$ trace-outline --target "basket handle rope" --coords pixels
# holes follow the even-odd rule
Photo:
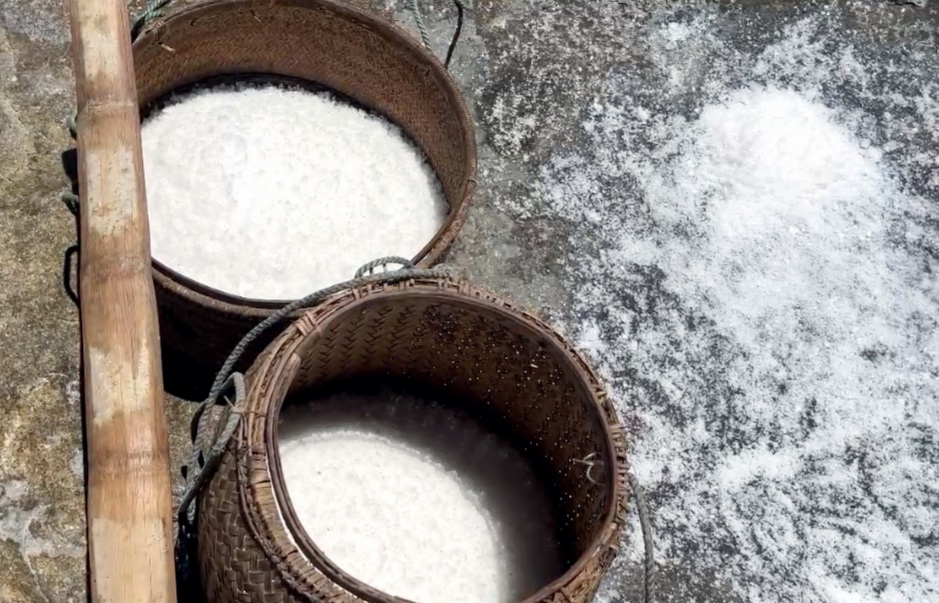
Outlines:
[[[246,394],[243,374],[235,371],[223,384],[223,391],[234,390],[234,402],[225,397],[226,405],[224,413],[216,424],[215,437],[208,438],[209,429],[199,429],[209,405],[199,404],[192,418],[190,426],[193,445],[185,474],[186,484],[177,512],[180,522],[192,522],[194,518],[194,510],[191,504],[200,490],[217,469],[226,447],[239,423]]]

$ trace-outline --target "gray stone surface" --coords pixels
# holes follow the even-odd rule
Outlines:
[[[709,47],[710,54],[676,51],[669,59],[693,75],[730,56],[754,54],[778,37],[783,24],[805,15],[821,14],[841,38],[848,37],[901,68],[916,60],[936,61],[939,8],[902,6],[888,1],[836,2],[772,0],[587,2],[502,0],[478,0],[453,69],[477,121],[480,150],[480,186],[472,214],[448,260],[465,267],[472,279],[554,319],[572,330],[578,325],[574,295],[585,282],[578,276],[580,262],[594,262],[602,251],[580,224],[537,211],[535,187],[558,149],[590,152],[581,121],[588,104],[617,96],[610,81],[627,76],[664,111],[687,116],[696,105],[695,88],[653,99],[663,77],[648,37],[657,23],[709,15],[723,44]],[[67,184],[59,165],[59,153],[70,144],[62,122],[74,105],[67,30],[61,0],[1,0],[0,9],[0,407],[0,602],[74,602],[85,599],[85,577],[81,415],[78,380],[78,316],[62,289],[62,252],[75,241],[74,222],[57,200]],[[716,572],[717,563],[697,562],[695,549],[672,554],[661,570],[662,601],[745,601],[747,582],[785,578]],[[639,584],[636,548],[632,544],[603,591],[610,601],[638,601]],[[452,7],[446,0],[423,1],[434,43],[443,52],[452,26]],[[668,305],[669,295],[654,278],[632,278],[613,293],[638,298],[638,303]],[[166,402],[173,435],[174,465],[178,466],[185,448],[190,404],[172,398]],[[403,0],[360,0],[356,4],[413,27]],[[619,384],[636,378],[633,366],[607,372]],[[908,145],[919,153],[937,152],[927,137]],[[937,189],[925,181],[911,183],[935,203]],[[826,600],[823,594],[806,584],[806,601]],[[735,556],[734,542],[720,541],[722,555]],[[670,492],[656,488],[652,500],[667,500]],[[599,312],[600,327],[616,327]],[[848,101],[864,109],[864,95]],[[935,531],[923,546],[936,546]]]

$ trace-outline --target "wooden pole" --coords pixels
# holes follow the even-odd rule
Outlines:
[[[127,10],[123,0],[67,0],[70,15],[78,108],[78,154],[81,201],[80,218],[80,287],[83,375],[88,460],[87,515],[91,600],[95,603],[174,603],[175,598],[168,440],[164,410],[156,308],[152,279],[137,100]]]

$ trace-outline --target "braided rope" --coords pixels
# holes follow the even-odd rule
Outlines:
[[[422,16],[419,7],[419,0],[409,0],[408,5],[409,10],[412,12],[421,40],[426,49],[430,51],[433,51],[429,36]]]
[[[138,16],[133,21],[131,28],[131,40],[135,41],[142,31],[145,26],[151,21],[166,14],[165,8],[172,0],[152,0]]]
[[[188,465],[188,472],[186,476],[186,485],[177,512],[180,523],[194,521],[194,510],[190,506],[198,493],[219,466],[224,452],[240,420],[246,393],[243,374],[236,372],[227,379],[222,389],[233,387],[235,394],[233,403],[229,402],[223,428],[213,440],[206,442],[204,432],[198,428],[204,414],[211,405],[199,404],[191,420],[191,429],[193,437],[193,445]],[[213,405],[217,400],[212,400]]]
[[[472,9],[473,7],[471,0],[452,0],[457,9],[457,22],[455,30],[447,51],[444,63],[446,68],[449,68],[452,57],[461,34],[464,18],[464,12]],[[428,51],[433,52],[433,48],[430,39],[427,28],[419,7],[419,0],[408,0],[408,8],[412,14],[422,42],[425,47]]]
[[[397,264],[407,269],[412,269],[416,267],[414,263],[409,259],[398,256],[388,256],[370,261],[360,267],[355,273],[355,278],[360,278],[368,274],[373,274],[376,267],[385,267],[390,264]]]

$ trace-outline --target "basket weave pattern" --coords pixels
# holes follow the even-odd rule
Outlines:
[[[563,338],[537,318],[492,295],[445,279],[358,288],[333,297],[295,321],[258,359],[249,373],[245,415],[220,467],[199,503],[199,557],[204,587],[210,603],[305,601],[395,601],[337,568],[305,534],[286,496],[277,451],[276,420],[284,400],[322,385],[349,379],[405,377],[467,401],[467,410],[504,431],[535,464],[558,507],[560,537],[568,552],[567,573],[525,601],[578,603],[590,601],[616,552],[627,516],[626,441],[617,416],[593,372]],[[584,467],[576,462],[591,452],[604,462],[593,471],[595,483],[586,479]]]
[[[133,45],[139,101],[145,109],[175,90],[212,79],[264,74],[327,86],[398,124],[421,147],[441,181],[451,212],[439,233],[413,258],[420,266],[432,266],[449,247],[465,221],[475,187],[476,145],[472,123],[462,98],[440,61],[405,33],[388,23],[327,0],[211,0],[152,23]],[[244,299],[206,287],[156,263],[154,273],[163,345],[185,357],[184,364],[205,365],[204,376],[210,376],[241,337],[283,303]]]

